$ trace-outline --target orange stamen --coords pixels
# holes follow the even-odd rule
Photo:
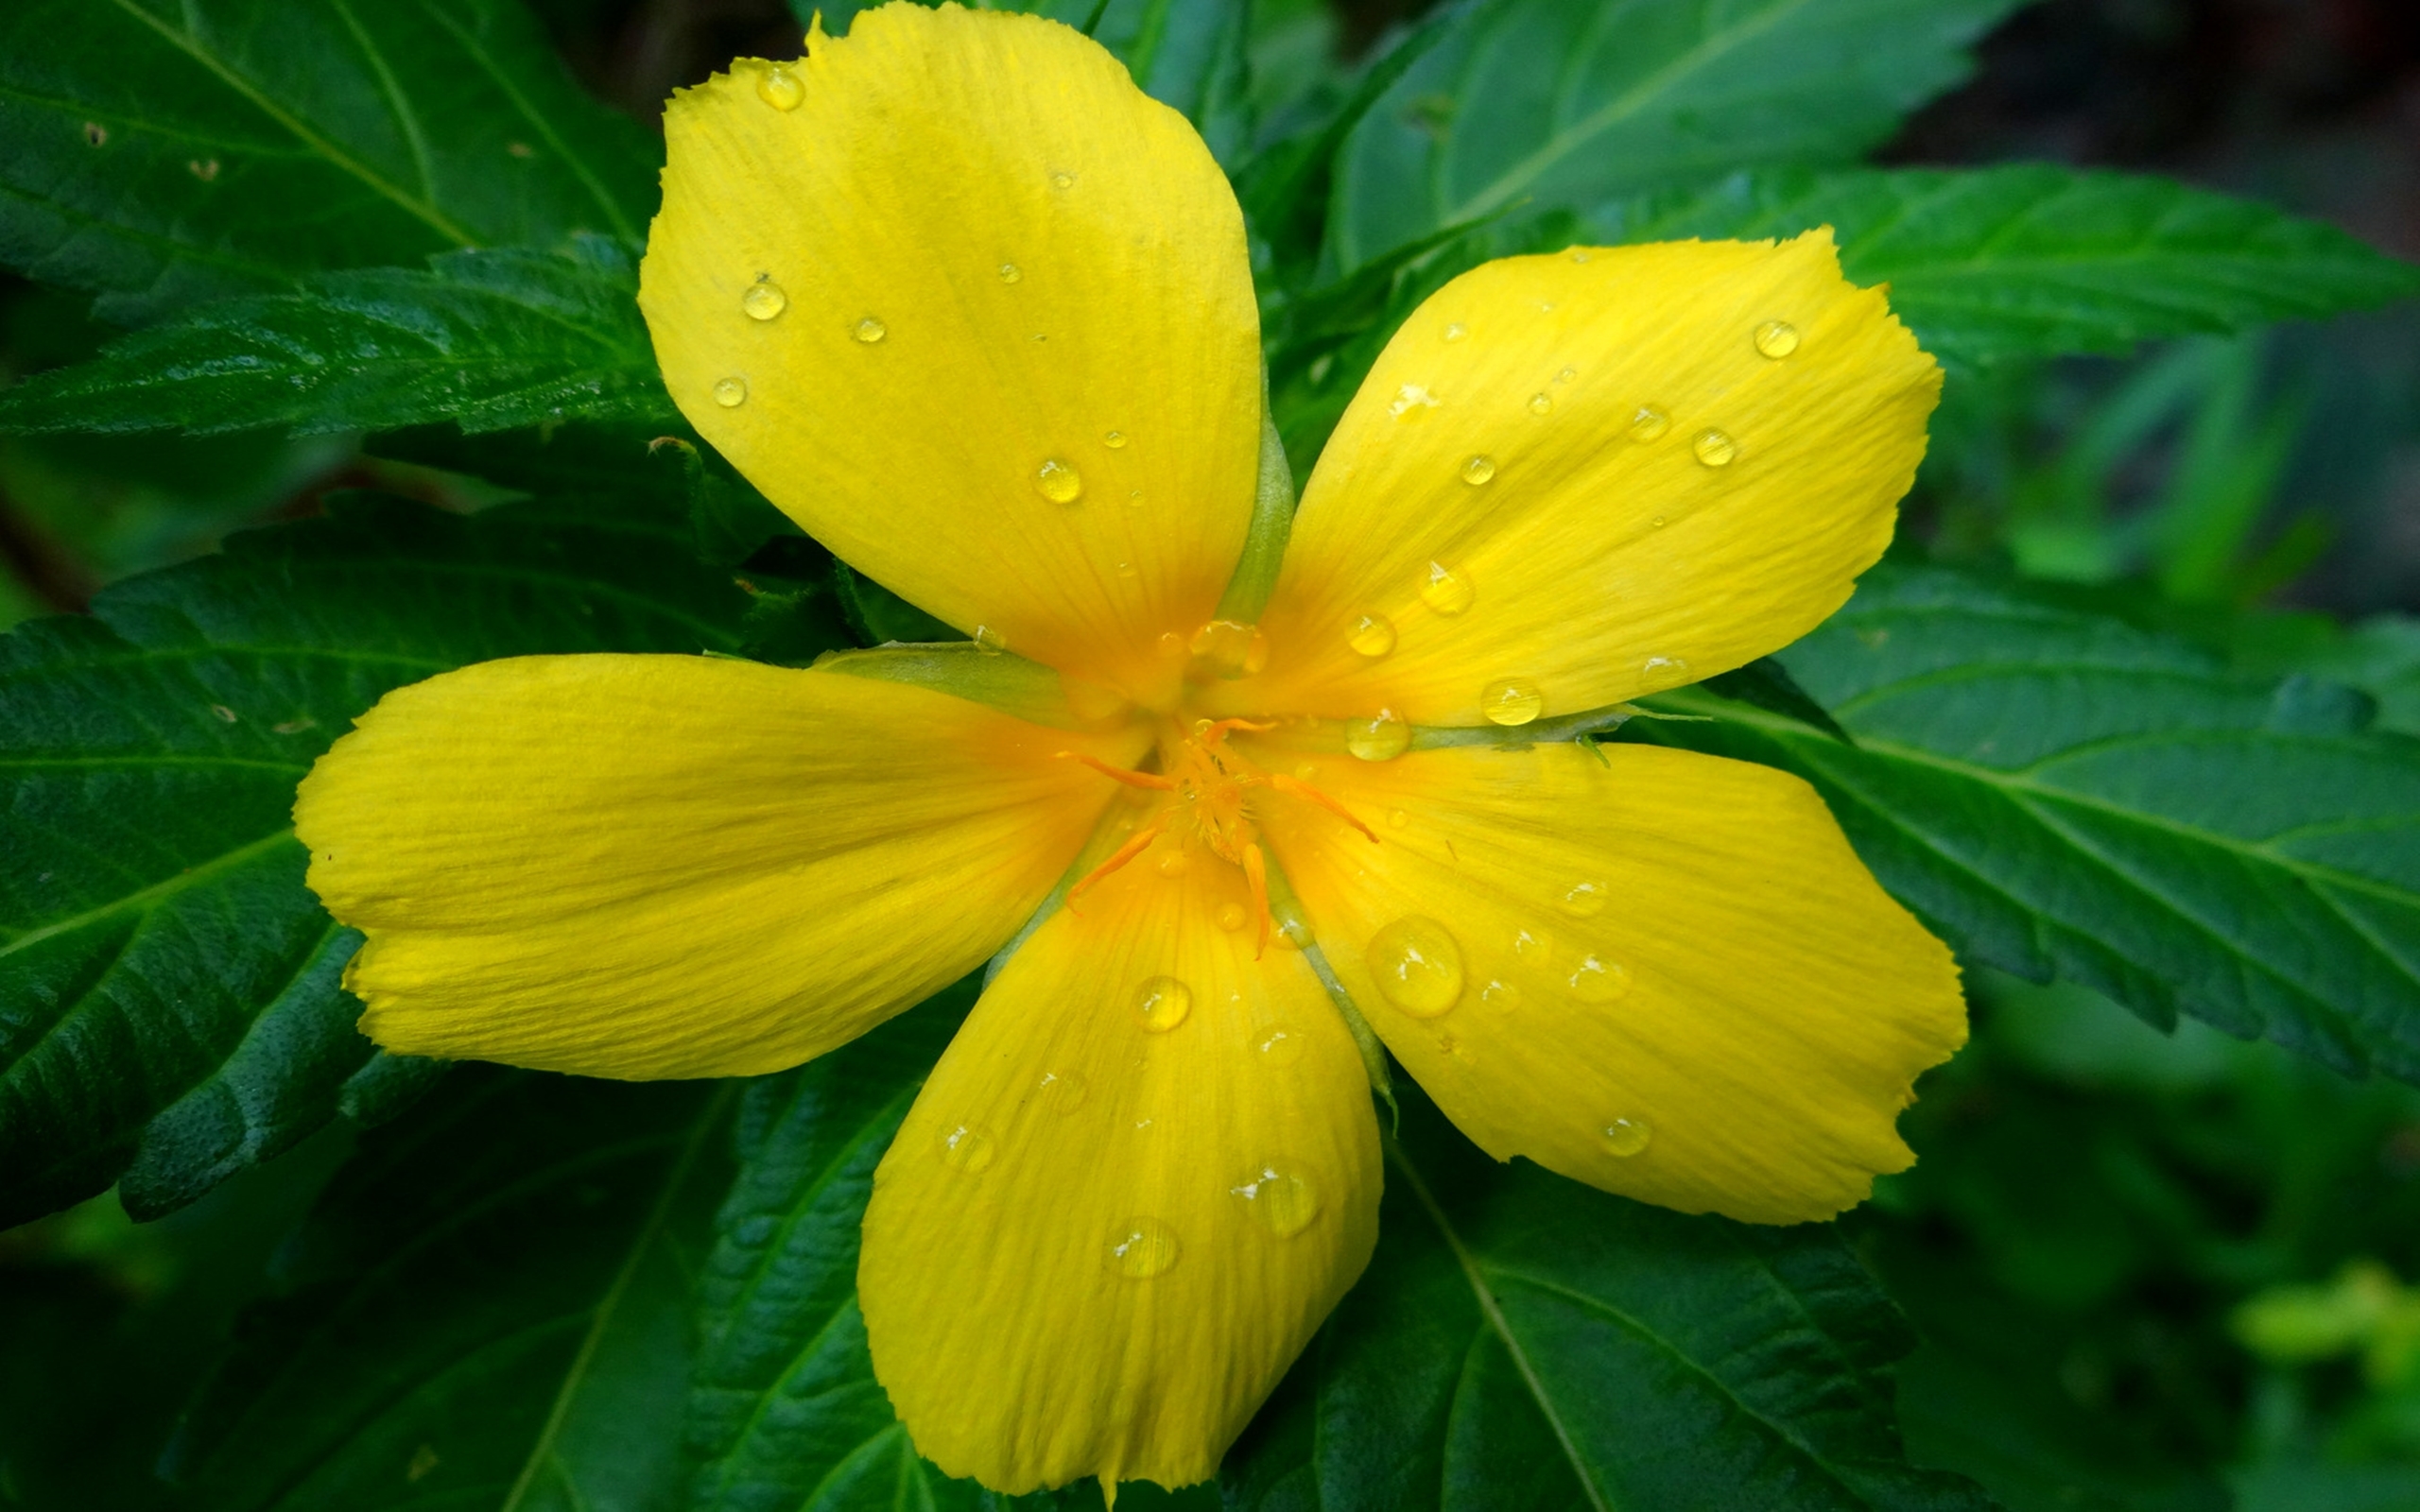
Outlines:
[[[1277,791],[1316,803],[1357,830],[1373,844],[1378,843],[1378,838],[1372,830],[1337,800],[1310,784],[1284,774],[1267,774],[1266,782]]]
[[[1276,723],[1262,723],[1240,718],[1232,717],[1212,722],[1201,730],[1197,738],[1204,747],[1220,745],[1228,731],[1239,729],[1255,732],[1264,732],[1277,728]]]
[[[1165,820],[1151,824],[1138,832],[1106,860],[1071,887],[1064,900],[1072,913],[1078,900],[1096,884],[1120,869],[1150,846],[1165,830]]]
[[[1272,920],[1269,906],[1264,855],[1257,843],[1248,843],[1243,847],[1242,865],[1250,890],[1253,911],[1258,920],[1254,960],[1260,959],[1266,949]]]
[[[1076,761],[1113,780],[1134,787],[1162,791],[1173,791],[1178,786],[1175,782],[1164,776],[1138,772],[1116,767],[1083,753],[1063,750],[1054,754],[1057,758]]]

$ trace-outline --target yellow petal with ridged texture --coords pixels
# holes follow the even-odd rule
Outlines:
[[[1108,760],[1132,760],[1140,743],[1042,729],[940,693],[856,678],[698,657],[590,655],[511,659],[475,665],[389,693],[316,765],[300,788],[295,821],[312,855],[307,881],[335,917],[368,935],[345,979],[366,1005],[362,1029],[389,1050],[623,1078],[756,1074],[792,1065],[836,1047],[980,964],[1042,902],[1104,809],[1098,778],[1053,753],[1073,747]]]
[[[1316,806],[1273,794],[1265,833],[1311,921],[1327,960],[1389,1048],[1466,1133],[1499,1160],[1518,1155],[1604,1190],[1677,1209],[1774,1224],[1824,1218],[1864,1199],[1875,1174],[1903,1169],[1912,1159],[1893,1129],[1916,1074],[1946,1058],[1965,1039],[1963,1006],[1950,954],[1876,885],[1811,787],[1767,767],[1648,746],[1610,745],[1599,756],[1566,743],[1518,750],[1464,747],[1414,752],[1388,763],[1322,762],[1317,785],[1376,827],[1378,847]]]
[[[1834,611],[1891,539],[1895,507],[1922,457],[1940,369],[1890,314],[1883,293],[1843,281],[1828,232],[1779,244],[1660,244],[1505,259],[1463,274],[1428,300],[1392,339],[1328,443],[1304,493],[1277,590],[1260,622],[1270,647],[1265,674],[1221,696],[1234,711],[1366,716],[1387,709],[1416,725],[1467,725],[1580,713],[1728,670],[1791,642]],[[1488,690],[1510,679],[1538,695],[1508,711]]]
[[[1240,214],[1226,180],[1187,121],[1140,92],[1115,58],[1068,26],[1029,16],[894,5],[858,14],[847,38],[811,37],[809,59],[777,65],[751,60],[674,98],[667,112],[665,198],[642,269],[641,302],[670,392],[693,424],[776,505],[852,564],[965,632],[983,629],[1019,654],[1163,702],[1182,666],[1158,651],[1162,633],[1188,635],[1210,616],[1238,556],[1253,504],[1260,428],[1258,325]]]
[[[876,1374],[921,1452],[947,1471],[1013,1493],[1089,1476],[1184,1485],[1203,1479],[1369,1259],[1382,1176],[1368,1080],[1348,1029],[1300,954],[1274,942],[1257,962],[1243,912],[1249,897],[1239,869],[1201,853],[1161,867],[1176,847],[1167,837],[1034,933],[993,984],[937,1066],[875,1176],[857,1281]]]

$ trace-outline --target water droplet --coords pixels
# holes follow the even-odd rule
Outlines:
[[[1604,883],[1584,879],[1566,889],[1558,901],[1561,910],[1570,917],[1582,919],[1593,917],[1601,912],[1610,899],[1609,888]]]
[[[1142,982],[1135,998],[1135,1009],[1146,1030],[1154,1033],[1165,1033],[1180,1025],[1188,1015],[1192,1005],[1192,992],[1186,985],[1173,977],[1154,976]]]
[[[1532,395],[1527,404],[1530,413],[1541,416],[1550,413],[1553,407],[1553,401],[1550,395],[1542,391]]]
[[[1262,1031],[1257,1040],[1256,1048],[1267,1063],[1275,1066],[1290,1066],[1300,1062],[1305,1053],[1305,1040],[1299,1030],[1280,1024]]]
[[[1188,649],[1220,677],[1231,679],[1254,670],[1254,653],[1256,645],[1262,662],[1266,659],[1266,640],[1253,625],[1232,620],[1219,619],[1207,622],[1195,632],[1188,644]]]
[[[1756,351],[1769,359],[1779,360],[1790,356],[1800,346],[1800,333],[1792,323],[1780,320],[1770,320],[1756,327],[1754,338]]]
[[[1658,687],[1677,686],[1688,680],[1689,664],[1685,659],[1660,656],[1647,659],[1641,665],[1642,676],[1656,682]]]
[[[1516,933],[1513,942],[1513,949],[1516,958],[1524,964],[1534,968],[1544,966],[1551,954],[1553,947],[1551,936],[1541,931],[1523,929]]]
[[[1055,171],[1050,176],[1050,182],[1056,188],[1063,191],[1072,188],[1077,179],[1073,173],[1063,171]]]
[[[1489,483],[1496,473],[1496,466],[1492,458],[1482,455],[1470,456],[1461,468],[1461,475],[1466,484],[1476,487]]]
[[[1669,415],[1654,405],[1641,405],[1634,414],[1629,427],[1629,434],[1635,442],[1649,442],[1659,438],[1669,429]]]
[[[1659,529],[1664,528],[1668,522],[1666,516],[1660,514],[1651,517],[1650,524],[1651,528]]]
[[[997,275],[1002,283],[1013,284],[1021,281],[1024,274],[1018,266],[1012,263],[1002,263],[997,269]]]
[[[1316,1188],[1300,1173],[1275,1166],[1265,1166],[1251,1181],[1231,1190],[1246,1201],[1256,1218],[1274,1235],[1288,1239],[1305,1230],[1317,1217],[1321,1208]]]
[[[1116,576],[1122,579],[1132,579],[1138,576],[1138,570],[1132,562],[1119,562],[1115,568]]]
[[[1469,609],[1475,598],[1475,587],[1468,577],[1439,562],[1432,561],[1420,591],[1422,599],[1438,614],[1449,616],[1458,615]]]
[[[1365,959],[1386,999],[1413,1017],[1433,1018],[1451,1010],[1460,1000],[1463,985],[1463,964],[1458,942],[1443,925],[1423,916],[1404,916],[1375,932],[1365,949]]]
[[[1402,809],[1392,809],[1388,816],[1389,826],[1395,829],[1403,829],[1408,827],[1410,821],[1408,812]]]
[[[1586,249],[1573,249],[1570,254],[1571,261],[1576,264],[1584,265],[1591,261],[1591,254]]]
[[[1369,719],[1347,722],[1345,742],[1348,751],[1360,760],[1374,762],[1389,761],[1400,755],[1409,747],[1411,736],[1410,727],[1390,710],[1384,710]]]
[[[886,338],[888,332],[887,325],[877,318],[870,316],[862,318],[852,327],[852,335],[858,343],[870,345],[880,343]]]
[[[1510,1011],[1518,1007],[1522,1000],[1521,990],[1515,984],[1498,979],[1490,981],[1480,993],[1480,1001],[1485,1006],[1500,1011]]]
[[[1567,976],[1566,983],[1575,998],[1583,1003],[1597,1005],[1611,1003],[1625,995],[1630,988],[1630,974],[1625,967],[1591,953],[1582,957]]]
[[[1535,684],[1525,679],[1506,679],[1490,683],[1483,691],[1480,698],[1481,712],[1489,721],[1499,726],[1514,727],[1528,724],[1537,718],[1543,710],[1543,694]]]
[[[1123,449],[1128,443],[1128,438],[1121,431],[1111,430],[1104,436],[1104,444],[1111,449]]]
[[[1242,904],[1230,902],[1221,906],[1218,912],[1216,921],[1220,929],[1231,933],[1241,931],[1249,920],[1248,912]]]
[[[1360,656],[1374,659],[1385,656],[1392,650],[1396,642],[1395,630],[1391,621],[1383,615],[1369,613],[1360,616],[1355,623],[1347,637],[1350,647]]]
[[[1735,440],[1725,433],[1718,429],[1709,429],[1699,434],[1693,443],[1693,452],[1699,461],[1707,468],[1723,468],[1735,461],[1738,454],[1738,447]]]
[[[1465,338],[1468,334],[1467,328],[1460,322],[1452,322],[1445,326],[1443,333],[1443,339],[1447,342],[1457,342]]]
[[[757,77],[756,91],[765,102],[783,112],[794,111],[803,101],[804,92],[804,83],[792,70],[784,65],[774,65]]]
[[[1173,631],[1166,631],[1159,635],[1155,644],[1159,653],[1163,658],[1173,659],[1184,655],[1186,650],[1186,640]]]
[[[1119,1227],[1107,1243],[1107,1263],[1114,1271],[1134,1280],[1148,1280],[1165,1273],[1177,1263],[1181,1247],[1175,1232],[1157,1219],[1139,1216]]]
[[[1080,474],[1072,464],[1055,457],[1046,459],[1038,467],[1033,481],[1036,490],[1047,499],[1059,504],[1073,504],[1080,498],[1083,489]]]
[[[744,293],[741,301],[744,312],[757,321],[770,321],[785,311],[787,301],[786,293],[779,285],[761,278]]]
[[[1566,366],[1560,369],[1554,381],[1558,384],[1567,384],[1577,376],[1577,368],[1570,366]]]
[[[1174,879],[1184,876],[1191,870],[1192,863],[1190,852],[1181,848],[1171,848],[1163,852],[1154,863],[1154,868],[1157,874],[1164,878]]]
[[[948,1167],[970,1175],[979,1174],[993,1162],[996,1152],[993,1140],[985,1133],[970,1125],[961,1124],[948,1129],[942,1135],[940,1143],[942,1159]]]
[[[729,376],[717,381],[712,387],[712,395],[717,404],[727,408],[738,406],[748,399],[749,389],[746,379],[735,376]]]
[[[1082,1106],[1088,1096],[1089,1083],[1081,1074],[1073,1071],[1061,1072],[1046,1072],[1037,1085],[1037,1091],[1043,1104],[1059,1116],[1069,1116]]]
[[[1633,1157],[1648,1149],[1652,1136],[1651,1126],[1643,1119],[1616,1118],[1601,1129],[1601,1135],[1610,1152],[1618,1157]]]
[[[1416,418],[1427,409],[1438,407],[1439,401],[1426,387],[1413,383],[1401,386],[1396,398],[1389,404],[1389,413],[1399,420],[1409,416]]]
[[[1005,635],[994,627],[984,625],[978,625],[973,634],[973,641],[978,652],[988,654],[998,654],[1006,651],[1008,644]]]

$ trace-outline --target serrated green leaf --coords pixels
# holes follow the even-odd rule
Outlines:
[[[733,1100],[723,1083],[616,1084],[479,1067],[465,1069],[408,1125],[368,1139],[281,1254],[282,1297],[260,1306],[188,1413],[163,1464],[198,1512],[346,1512],[475,1505],[533,1512],[671,1512],[686,1476],[676,1426],[688,1359],[686,1280],[705,1244],[708,1214],[728,1173],[718,1136]]]
[[[2023,0],[1502,0],[1474,11],[1402,78],[1353,133],[1337,163],[1328,229],[1330,262],[1346,271],[1439,230],[1523,205],[1530,211],[1588,208],[1610,199],[1769,163],[1843,163],[1885,138],[1907,111],[1961,80],[1970,66],[1965,45]]]
[[[1389,1158],[1379,1248],[1371,1265],[1229,1458],[1222,1481],[1236,1512],[1460,1512],[1486,1508],[1754,1512],[1757,1509],[1897,1508],[1984,1512],[1992,1503],[1968,1482],[1908,1466],[1898,1446],[1888,1366],[1914,1343],[1910,1332],[1829,1227],[1765,1228],[1681,1215],[1594,1192],[1530,1165],[1491,1163],[1414,1091]]]
[[[1713,724],[1634,721],[1623,734],[1782,765],[1813,781],[1878,879],[1967,959],[2040,981],[2065,977],[2112,996],[2163,1027],[2186,1012],[2242,1037],[2269,1037],[2353,1075],[2371,1070],[2420,1081],[2420,741],[2361,730],[2368,700],[2300,679],[2274,687],[2228,676],[2200,651],[1947,572],[1884,567],[1869,572],[1847,608],[1778,658],[1855,739],[1852,747],[1777,714],[1689,693],[1652,700],[1665,708],[1718,715]]]
[[[18,0],[0,11],[0,260],[38,280],[100,292],[99,314],[137,324],[203,300],[281,287],[317,270],[407,263],[446,249],[515,244],[556,248],[582,231],[637,243],[652,207],[661,151],[636,124],[612,113],[578,88],[518,0]]]
[[[635,305],[635,271],[627,251],[589,237],[566,256],[525,250],[464,251],[436,257],[429,271],[381,267],[321,275],[298,293],[221,301],[117,340],[94,361],[36,376],[0,395],[0,429],[33,432],[179,429],[196,433],[277,428],[297,434],[390,429],[450,420],[470,433],[579,420],[679,425]]]
[[[409,1064],[374,1059],[337,976],[353,945],[302,885],[306,855],[288,829],[294,785],[329,744],[387,690],[472,662],[516,653],[740,650],[750,601],[727,575],[695,564],[680,516],[530,503],[465,520],[396,501],[338,502],[333,519],[235,537],[225,555],[117,584],[95,599],[95,617],[35,621],[0,639],[0,781],[5,781],[11,863],[0,871],[0,1227],[68,1204],[118,1180],[130,1211],[148,1217],[190,1200],[233,1170],[283,1149],[343,1108],[373,1119],[411,1092]]]
[[[1836,228],[1845,272],[1858,284],[1889,284],[1892,306],[1936,355],[1973,363],[2016,354],[2124,352],[2142,340],[2199,332],[2231,332],[2288,318],[2319,318],[2420,293],[2420,271],[2329,226],[2162,178],[2030,164],[1974,170],[1776,171],[1735,176],[1713,188],[1646,198],[1595,214],[1590,229],[1606,241],[1785,236],[1825,224]]]

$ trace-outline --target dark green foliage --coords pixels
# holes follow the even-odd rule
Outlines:
[[[384,268],[321,275],[298,293],[216,301],[176,320],[122,337],[94,362],[36,377],[0,395],[0,428],[36,432],[176,429],[202,433],[274,427],[299,434],[408,427],[450,420],[471,432],[580,421],[678,426],[635,304],[636,270],[627,251],[599,238],[579,238],[567,255],[527,251],[462,251],[436,257],[429,271]]]
[[[1670,706],[1720,715],[1715,724],[1634,721],[1624,733],[1785,766],[1813,781],[1881,881],[1968,959],[2038,981],[2061,977],[2109,994],[2162,1026],[2186,1011],[2239,1036],[2268,1036],[2353,1075],[2371,1069],[2420,1081],[2420,751],[2408,737],[2367,731],[2368,699],[2348,690],[2295,679],[2274,687],[2230,677],[2194,649],[1947,572],[1881,568],[1868,574],[1849,607],[1778,659],[1850,734],[1854,747],[1772,713],[1682,695]]]
[[[1986,1512],[1991,1502],[1958,1477],[1913,1469],[1901,1458],[1887,1367],[1915,1342],[1902,1319],[1828,1228],[1771,1228],[1676,1214],[1580,1188],[1525,1162],[1497,1167],[1461,1139],[1420,1093],[1406,1093],[1403,1127],[1391,1148],[1377,1256],[1239,1445],[1225,1472],[1230,1505],[1245,1512],[1461,1512],[1466,1509],[1895,1508]]]
[[[1837,229],[1844,270],[1858,284],[1889,284],[1892,306],[1934,353],[1953,362],[2066,352],[2121,352],[2149,338],[2200,332],[2231,332],[2283,318],[2322,317],[2420,293],[2420,272],[2328,226],[2164,179],[2034,164],[1976,170],[1782,171],[1736,176],[1714,187],[1649,198],[1592,216],[1591,229],[1612,241],[1785,236],[1826,224]]]
[[[113,320],[138,324],[211,297],[279,288],[323,269],[415,264],[426,253],[475,246],[560,247],[579,231],[637,242],[652,211],[659,146],[575,88],[525,9],[509,0],[16,0],[0,17],[0,260],[44,281],[100,292],[99,311]]]
[[[688,562],[685,524],[654,512],[517,505],[468,522],[400,503],[365,500],[340,506],[332,521],[239,537],[225,556],[121,584],[95,602],[95,618],[39,621],[0,641],[0,767],[9,775],[10,865],[0,875],[0,1215],[15,1222],[92,1194],[125,1173],[129,1207],[147,1216],[187,1201],[233,1169],[282,1148],[346,1104],[371,1118],[407,1091],[350,1025],[356,1011],[337,980],[355,939],[334,925],[301,884],[306,856],[289,833],[294,785],[319,753],[386,690],[473,661],[533,652],[741,650],[749,601],[726,575]]]
[[[684,1471],[676,1428],[689,1349],[684,1284],[704,1246],[706,1219],[729,1174],[720,1148],[733,1089],[709,1083],[614,1084],[482,1068],[458,1071],[407,1125],[369,1138],[279,1257],[281,1296],[254,1310],[239,1341],[189,1411],[163,1463],[195,1509],[341,1508],[347,1511],[510,1504],[522,1512],[636,1512],[675,1506]]]

